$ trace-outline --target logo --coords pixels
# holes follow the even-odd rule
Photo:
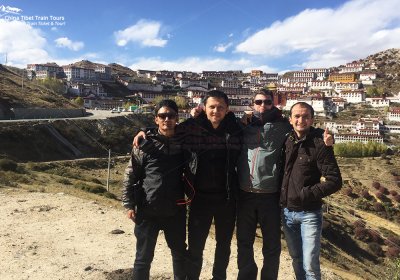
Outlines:
[[[23,10],[19,8],[15,7],[0,5],[0,20],[2,19],[6,21],[19,21],[23,22],[32,26],[39,26],[43,27],[47,26],[51,27],[64,26],[66,25],[65,18],[64,16],[46,15],[30,15],[22,14]]]
[[[4,15],[11,14],[18,15],[24,10],[14,7],[13,7],[1,5],[0,8],[0,17],[1,19]]]

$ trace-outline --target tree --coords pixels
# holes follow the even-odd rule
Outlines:
[[[178,107],[178,108],[182,109],[186,109],[188,106],[187,102],[185,98],[186,97],[180,96],[176,96],[174,99],[174,100],[176,103]]]
[[[56,93],[60,94],[64,94],[65,90],[65,86],[64,86],[63,82],[57,79],[52,78],[48,78],[41,80],[39,83],[48,89]]]
[[[78,97],[74,99],[74,103],[82,107],[84,103],[84,101],[82,97]]]

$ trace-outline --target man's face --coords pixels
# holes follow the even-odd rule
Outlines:
[[[295,132],[299,138],[301,138],[305,136],[308,132],[310,128],[314,121],[314,119],[311,115],[311,113],[309,109],[300,105],[296,105],[292,108],[292,112],[291,115],[289,119],[291,124],[292,125]]]
[[[209,97],[206,102],[205,107],[205,112],[207,116],[207,118],[212,124],[214,128],[217,128],[221,122],[224,118],[228,111],[228,104],[226,104],[225,100],[222,98]]]
[[[177,123],[177,115],[175,111],[168,107],[163,107],[159,109],[155,118],[155,122],[158,126],[160,132],[164,135],[169,134],[174,132],[175,127]]]
[[[260,113],[263,113],[268,110],[271,110],[273,106],[273,103],[270,95],[257,94],[254,99],[254,103],[253,105],[254,111],[256,111]]]

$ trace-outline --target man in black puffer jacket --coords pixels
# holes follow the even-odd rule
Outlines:
[[[185,267],[186,255],[186,208],[183,202],[184,196],[184,190],[182,178],[183,168],[183,153],[180,145],[174,140],[175,128],[178,115],[178,108],[173,100],[163,100],[156,108],[157,115],[154,119],[159,129],[147,133],[145,138],[139,148],[133,149],[130,161],[125,171],[122,200],[124,205],[128,210],[128,217],[135,222],[134,232],[137,240],[136,247],[136,257],[133,271],[135,280],[149,280],[149,272],[159,231],[163,230],[167,243],[171,250],[173,262],[174,280],[181,280],[186,279]]]
[[[204,102],[204,111],[195,118],[189,119],[179,125],[177,134],[182,133],[182,139],[183,147],[197,156],[197,167],[188,179],[195,191],[195,195],[189,209],[188,236],[188,252],[187,275],[189,280],[195,280],[199,279],[202,267],[204,246],[213,220],[215,225],[215,236],[216,242],[215,255],[212,274],[214,279],[227,279],[226,270],[229,262],[231,242],[235,225],[236,215],[236,199],[238,192],[238,182],[236,168],[241,146],[241,129],[233,113],[228,111],[228,98],[226,94],[220,91],[214,90],[207,93]]]

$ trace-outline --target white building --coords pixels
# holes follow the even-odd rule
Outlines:
[[[235,79],[225,79],[223,80],[222,80],[220,85],[222,86],[220,87],[236,88],[240,87],[239,86],[239,84],[237,80]]]
[[[366,102],[373,107],[389,107],[390,104],[390,100],[385,98],[366,98]]]
[[[334,86],[334,83],[331,81],[312,81],[308,83],[308,85],[309,89],[314,90],[332,90]]]
[[[206,88],[208,88],[208,84],[209,86],[208,80],[204,79],[197,80],[185,79],[181,79],[179,82],[180,87],[182,88],[186,88],[190,86],[198,86]]]
[[[341,91],[343,92],[339,92],[338,95],[340,98],[347,99],[345,100],[349,103],[360,103],[364,101],[365,101],[365,92],[363,91]]]
[[[340,92],[346,90],[356,90],[360,88],[360,84],[357,82],[335,82],[334,85],[334,89],[336,92]]]
[[[64,66],[62,67],[66,76],[68,81],[81,80],[93,80],[96,78],[94,69],[84,68],[68,65],[69,66]]]
[[[298,97],[292,98],[294,97],[288,97],[287,101],[286,99],[286,104],[284,108],[282,109],[286,110],[290,110],[291,107],[298,102],[304,102],[308,104],[313,107],[314,111],[317,113],[321,113],[325,111],[325,101],[321,96],[320,98],[316,97]]]
[[[387,116],[388,120],[391,121],[400,122],[400,107],[396,107],[394,108],[390,108],[390,109]]]
[[[376,142],[384,144],[383,143],[383,138],[382,136],[370,135],[350,134],[336,134],[334,135],[335,143],[358,142],[361,142],[367,144],[365,143],[372,142]]]

